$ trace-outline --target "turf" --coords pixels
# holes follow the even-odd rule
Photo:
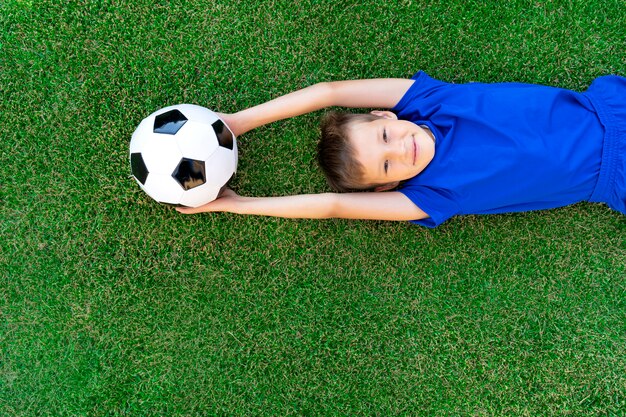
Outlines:
[[[184,217],[147,199],[129,176],[128,141],[136,125],[154,109],[185,101],[229,113],[319,81],[374,77],[410,77],[418,68],[447,81],[520,81],[555,85],[583,91],[597,75],[626,72],[626,4],[620,0],[588,0],[484,2],[468,1],[236,1],[150,2],[1,0],[0,15],[0,416],[422,415],[458,416],[626,415],[626,218],[601,205],[585,203],[566,208],[533,213],[458,217],[433,230],[403,223],[287,220],[225,214]],[[328,191],[313,159],[320,113],[315,113],[257,129],[239,138],[240,166],[233,187],[243,195],[273,195]]]

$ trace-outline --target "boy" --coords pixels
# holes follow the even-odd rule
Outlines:
[[[331,106],[388,108],[394,111],[376,111],[369,115],[348,116],[333,114],[326,119],[319,148],[319,161],[332,187],[339,191],[370,190],[387,192],[354,192],[263,198],[242,197],[229,190],[215,201],[196,209],[177,209],[183,213],[218,211],[300,218],[326,218],[330,217],[385,220],[410,220],[429,227],[435,227],[454,215],[495,213],[553,208],[585,200],[606,202],[612,208],[626,213],[626,189],[624,149],[626,145],[626,79],[615,76],[601,77],[584,93],[543,86],[513,83],[493,84],[449,84],[431,78],[420,71],[411,79],[371,79],[317,84],[232,115],[223,115],[227,124],[239,135],[263,124]]]

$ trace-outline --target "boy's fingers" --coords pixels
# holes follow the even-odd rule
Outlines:
[[[201,211],[197,209],[199,208],[183,207],[177,207],[176,210],[177,211],[180,213],[185,214],[195,214],[200,212]]]
[[[176,209],[179,213],[186,214],[192,214],[208,212],[212,212],[221,211],[225,210],[226,207],[225,203],[231,199],[229,198],[237,195],[230,188],[226,188],[218,198],[208,203],[198,207],[176,207]]]

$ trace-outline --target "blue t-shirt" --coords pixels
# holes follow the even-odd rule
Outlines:
[[[414,82],[397,105],[392,109],[399,117],[430,128],[436,139],[434,158],[421,173],[405,182],[399,190],[431,217],[414,222],[429,227],[435,227],[456,214],[487,214],[545,209],[563,206],[589,199],[594,189],[600,169],[604,128],[600,122],[589,99],[582,94],[560,88],[518,83],[485,84],[481,83],[453,84],[435,80],[422,71],[413,76]]]

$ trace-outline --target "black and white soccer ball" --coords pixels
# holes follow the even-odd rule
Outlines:
[[[197,207],[216,199],[235,173],[237,168],[238,156],[236,138],[225,123],[213,111],[200,106],[188,104],[179,104],[158,110],[147,117],[141,122],[133,134],[130,143],[130,160],[132,175],[144,191],[157,202],[180,206]]]

